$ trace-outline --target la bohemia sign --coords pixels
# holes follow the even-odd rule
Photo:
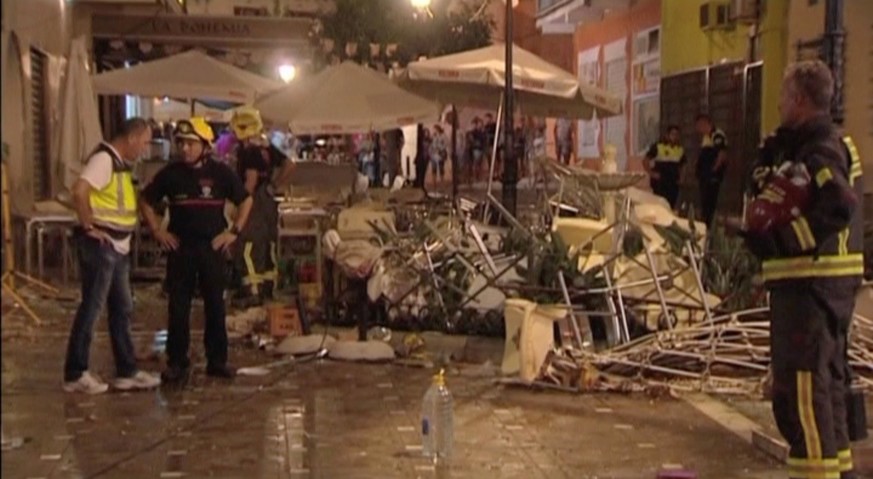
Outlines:
[[[174,42],[196,44],[264,44],[270,46],[299,46],[307,43],[312,20],[305,18],[280,18],[167,15],[115,15],[95,14],[92,21],[93,37],[100,38],[161,42]]]

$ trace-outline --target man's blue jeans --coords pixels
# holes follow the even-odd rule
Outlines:
[[[116,365],[116,375],[121,378],[132,377],[137,371],[134,348],[129,329],[129,324],[133,309],[133,304],[130,283],[130,256],[119,254],[110,244],[103,244],[87,235],[81,234],[78,238],[78,253],[82,286],[81,290],[82,300],[75,316],[69,340],[64,370],[65,382],[77,381],[89,367],[89,356],[94,324],[100,315],[105,304],[108,308],[108,323],[112,349]]]

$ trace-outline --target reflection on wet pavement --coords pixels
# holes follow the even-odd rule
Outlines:
[[[449,385],[455,398],[456,456],[451,465],[436,467],[422,456],[418,428],[420,402],[432,372],[384,364],[371,365],[317,361],[276,369],[264,377],[239,377],[233,382],[207,379],[200,368],[186,388],[87,397],[66,395],[60,390],[63,336],[45,337],[37,344],[3,343],[4,376],[2,405],[4,433],[28,437],[31,441],[20,449],[3,453],[2,477],[89,478],[299,478],[515,478],[654,477],[663,464],[680,464],[697,471],[700,477],[779,477],[778,466],[679,401],[605,395],[576,396],[501,388],[487,378],[450,374]],[[97,335],[92,351],[97,373],[108,379],[112,365],[105,336]],[[269,357],[249,357],[235,351],[241,363],[269,362]]]
[[[73,303],[60,303],[60,309],[46,312],[44,325],[33,328],[21,317],[3,318],[2,424],[4,435],[28,439],[21,448],[2,452],[2,477],[16,478],[368,478],[575,478],[654,478],[665,464],[679,464],[705,478],[784,478],[779,466],[683,402],[677,400],[604,394],[579,396],[500,387],[480,365],[449,369],[448,384],[455,399],[455,456],[450,466],[436,466],[420,455],[419,416],[422,399],[433,371],[388,364],[357,364],[318,360],[273,368],[266,376],[240,376],[231,382],[206,378],[203,371],[202,314],[193,314],[192,357],[196,371],[186,388],[136,393],[114,393],[93,397],[67,395],[61,389],[63,359]],[[165,328],[165,302],[146,293],[138,294],[134,341],[148,351],[156,330]],[[114,370],[104,320],[97,327],[91,351],[92,371],[108,381]],[[265,352],[238,346],[231,349],[231,361],[238,367],[259,366],[276,360]],[[144,362],[141,368],[157,372],[160,363]]]

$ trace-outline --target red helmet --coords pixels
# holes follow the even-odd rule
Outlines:
[[[804,168],[796,168],[792,167],[789,171],[773,175],[762,191],[748,206],[746,211],[745,222],[747,230],[757,233],[764,233],[773,228],[785,226],[801,215],[808,205],[810,193],[810,185],[809,176]]]

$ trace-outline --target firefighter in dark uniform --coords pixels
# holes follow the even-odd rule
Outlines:
[[[762,274],[770,294],[771,324],[772,397],[773,411],[779,430],[790,446],[788,465],[790,478],[854,478],[847,426],[847,336],[863,271],[863,230],[861,160],[851,138],[841,136],[828,114],[833,90],[833,79],[827,66],[819,60],[792,64],[786,72],[780,103],[782,126],[775,135],[765,140],[761,162],[753,170],[753,193],[758,194],[748,206],[742,232],[751,250],[762,259]],[[728,226],[738,228],[738,220],[731,219]]]
[[[701,202],[702,218],[707,226],[711,226],[717,207],[720,190],[727,164],[727,149],[728,145],[727,138],[724,132],[714,126],[711,117],[706,114],[699,114],[695,123],[696,129],[702,136],[700,149],[696,169]]]
[[[278,207],[274,193],[274,185],[285,185],[290,179],[294,164],[264,137],[262,121],[258,110],[250,107],[241,107],[235,111],[231,121],[231,126],[239,143],[236,150],[237,172],[253,201],[252,213],[235,248],[234,260],[236,273],[241,284],[233,303],[241,307],[256,306],[272,298],[275,285],[278,279],[277,243],[278,239]]]
[[[227,340],[224,295],[226,277],[225,268],[229,253],[228,248],[235,242],[249,215],[252,201],[238,178],[230,168],[213,160],[210,151],[215,134],[203,118],[197,117],[178,122],[174,134],[177,146],[184,159],[170,164],[160,171],[142,193],[143,214],[155,238],[169,253],[167,262],[168,310],[167,368],[162,375],[162,380],[168,384],[185,382],[189,376],[190,364],[188,353],[190,338],[189,318],[195,285],[199,284],[204,304],[205,316],[204,344],[207,363],[206,374],[214,377],[231,378],[235,371],[227,365]],[[155,209],[165,199],[169,204],[170,221],[167,230],[162,230]],[[229,227],[224,213],[227,200],[238,206],[238,213],[234,223]]]
[[[650,178],[650,183],[653,193],[666,199],[672,208],[675,208],[679,192],[680,172],[685,163],[684,149],[680,143],[680,131],[678,126],[672,125],[667,128],[666,135],[663,139],[652,145],[646,154],[643,165]]]

